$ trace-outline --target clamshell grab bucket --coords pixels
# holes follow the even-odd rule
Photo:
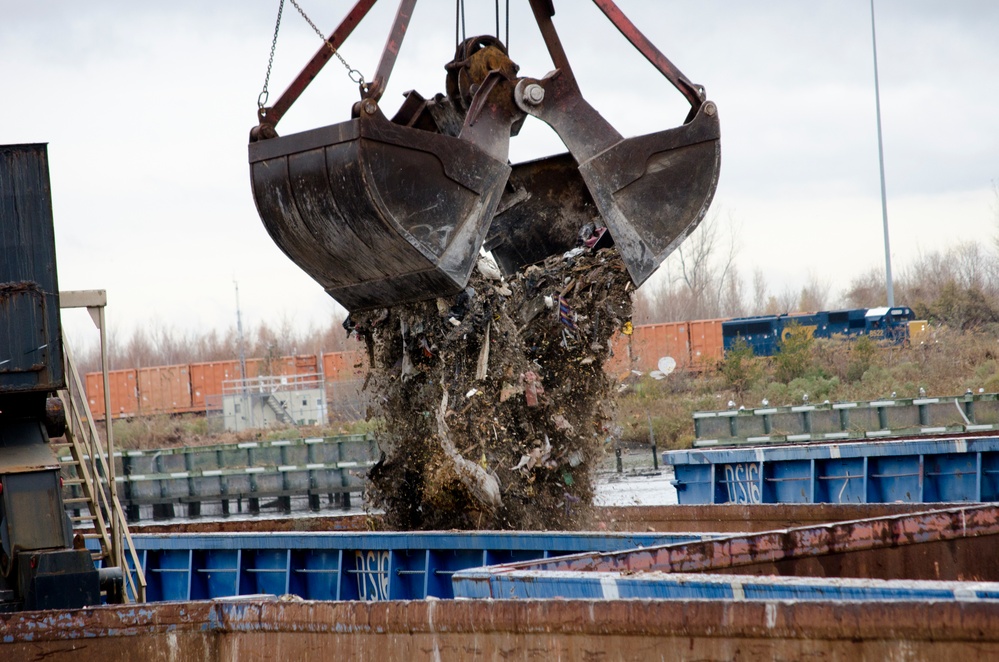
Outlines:
[[[622,140],[578,164],[572,154],[561,154],[515,165],[485,243],[505,273],[510,274],[524,266],[577,247],[583,226],[607,226],[636,284],[642,284],[703,219],[716,189],[720,165],[719,123],[712,105],[706,105],[691,121],[679,127]]]
[[[390,306],[455,293],[465,288],[511,168],[466,140],[393,124],[379,112],[341,123],[296,134],[250,143],[249,152],[252,187],[257,210],[270,236],[293,262],[300,266],[334,298],[350,311]]]
[[[607,150],[581,163],[578,168],[623,258],[636,285],[641,285],[698,225],[706,213],[717,186],[720,167],[719,123],[711,102],[704,105],[691,122],[676,128],[623,140]]]
[[[376,0],[359,0],[274,105],[266,107],[267,81],[258,100],[258,125],[251,129],[249,155],[252,188],[257,210],[270,236],[282,251],[350,311],[386,307],[455,294],[465,288],[492,223],[488,244],[507,273],[578,245],[582,227],[606,226],[636,285],[645,281],[703,218],[717,185],[720,159],[718,111],[701,86],[693,84],[623,15],[612,0],[592,0],[624,36],[690,103],[690,112],[680,127],[638,137],[624,138],[582,96],[554,26],[553,0],[528,0],[555,69],[541,79],[518,76],[519,69],[496,36],[471,37],[459,43],[454,59],[446,65],[448,94],[428,100],[411,91],[399,113],[389,122],[378,107],[417,0],[402,0],[373,80],[367,83],[356,69],[349,72],[362,93],[350,121],[278,138],[275,125],[344,42]],[[528,114],[550,124],[565,144],[569,153],[514,167],[508,166],[509,141]]]
[[[556,69],[541,79],[520,79],[514,95],[520,109],[550,125],[566,145],[572,160],[562,155],[516,167],[487,244],[507,271],[535,260],[540,252],[533,244],[543,243],[548,254],[571,249],[579,240],[579,229],[592,223],[606,226],[636,285],[641,285],[703,219],[717,186],[720,167],[720,132],[716,105],[707,99],[704,88],[689,81],[635,26],[611,0],[593,0],[626,39],[689,101],[691,109],[682,126],[633,138],[625,138],[584,99],[552,21],[555,6],[546,0],[530,0],[534,15]],[[557,221],[535,231],[519,231],[517,222],[532,223],[526,214],[553,218]],[[563,189],[551,184],[561,179],[568,184]],[[593,223],[593,206],[599,213],[599,223]]]

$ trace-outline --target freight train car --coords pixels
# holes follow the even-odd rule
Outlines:
[[[327,353],[320,355],[298,355],[270,358],[253,358],[245,360],[245,372],[239,360],[229,360],[114,370],[108,374],[112,416],[118,418],[158,414],[203,413],[222,409],[223,384],[241,379],[252,379],[265,376],[286,377],[316,376],[322,368],[328,382],[355,379],[365,359],[362,351]],[[97,421],[105,418],[102,374],[98,372],[86,373],[86,391],[92,414]]]
[[[705,320],[639,325],[634,327],[631,334],[617,333],[611,340],[611,355],[605,360],[604,369],[613,379],[625,376],[633,370],[649,372],[657,369],[659,360],[664,357],[673,358],[677,369],[701,371],[712,369],[717,362],[723,358],[722,331],[722,319]]]
[[[732,319],[722,323],[723,348],[726,352],[731,351],[741,337],[757,356],[771,356],[779,352],[780,344],[793,327],[801,328],[812,337],[829,338],[835,335],[850,336],[866,335],[896,343],[904,342],[910,338],[910,324],[915,318],[913,311],[904,306],[788,314],[773,316],[762,316]]]
[[[912,322],[914,314],[907,306],[888,308],[858,309],[730,319],[715,319],[640,325],[634,326],[630,333],[618,332],[611,338],[609,355],[604,362],[604,371],[614,379],[622,379],[636,371],[645,374],[658,369],[660,360],[666,357],[673,359],[676,369],[699,372],[713,369],[740,337],[745,339],[757,356],[770,356],[777,352],[782,338],[794,324],[816,337],[868,335],[900,343],[910,337],[912,326],[925,322]],[[362,349],[346,351],[265,359],[255,358],[245,360],[245,376],[238,360],[230,360],[111,371],[109,375],[112,416],[119,417],[163,413],[205,412],[220,409],[224,383],[244,377],[309,375],[322,374],[331,411],[340,412],[345,419],[365,409],[360,387],[367,369],[367,357]],[[101,372],[86,374],[86,388],[94,419],[104,420],[104,404]]]

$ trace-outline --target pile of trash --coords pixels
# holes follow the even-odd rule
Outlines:
[[[384,511],[384,524],[398,530],[483,529],[559,530],[583,527],[592,514],[594,471],[604,452],[611,386],[601,367],[614,350],[610,340],[615,331],[630,328],[632,283],[616,248],[579,248],[527,268],[505,280],[490,258],[482,256],[467,288],[452,299],[417,303],[353,315],[344,324],[366,342],[370,368],[365,387],[374,402],[367,415],[384,423],[376,435],[383,457],[370,472],[367,505]]]

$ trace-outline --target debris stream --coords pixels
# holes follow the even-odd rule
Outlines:
[[[366,342],[370,368],[365,387],[373,396],[368,416],[384,422],[376,434],[383,457],[369,474],[368,506],[384,510],[386,526],[400,530],[485,529],[559,530],[583,526],[592,514],[595,469],[601,456],[609,417],[610,383],[601,366],[614,349],[610,338],[631,319],[631,280],[616,248],[589,249],[582,247],[526,268],[505,280],[490,258],[483,256],[466,289],[456,296],[352,315],[344,325]]]

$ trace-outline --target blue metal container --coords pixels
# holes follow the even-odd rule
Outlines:
[[[263,593],[279,595],[290,593],[310,600],[367,600],[453,598],[452,575],[462,570],[490,565],[549,558],[579,552],[613,551],[709,539],[713,534],[616,533],[539,533],[509,532],[278,533],[133,535],[140,564],[147,579],[147,600],[152,601],[206,599]]]
[[[670,451],[663,454],[664,464],[673,465],[679,504],[771,503],[887,503],[978,502],[999,500],[999,437],[966,438],[778,446],[750,448]]]
[[[499,568],[480,568],[460,572],[454,576],[454,597],[472,599],[590,599],[720,600],[873,601],[999,601],[999,582],[972,582],[862,579],[697,574],[652,572],[626,574],[611,572],[515,570]]]

